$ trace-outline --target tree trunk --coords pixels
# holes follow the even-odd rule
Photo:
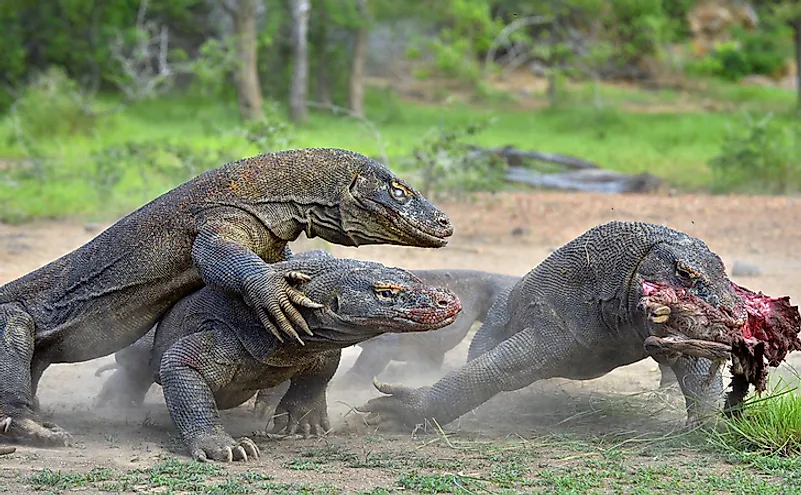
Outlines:
[[[328,59],[328,33],[327,29],[329,19],[323,2],[321,2],[318,8],[320,24],[317,42],[318,46],[316,51],[317,55],[316,78],[315,88],[316,90],[316,99],[320,104],[329,106],[332,105],[330,70]]]
[[[307,96],[308,92],[308,23],[310,12],[310,0],[292,0],[293,32],[293,73],[290,91],[290,116],[294,123],[304,123],[308,117]]]
[[[351,69],[349,79],[349,109],[355,117],[364,117],[364,66],[367,49],[367,41],[369,30],[367,25],[368,21],[367,0],[356,0],[362,19],[360,24],[355,33],[355,41]]]
[[[240,115],[244,121],[257,120],[263,117],[263,110],[261,88],[258,71],[257,33],[256,22],[256,11],[259,0],[238,0],[235,6],[226,6],[233,17],[239,63],[234,78],[238,96]]]
[[[796,76],[797,104],[800,111],[801,109],[801,18],[797,18],[791,23],[794,30],[795,46]]]

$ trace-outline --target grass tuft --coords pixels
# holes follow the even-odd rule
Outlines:
[[[766,396],[749,398],[744,404],[742,415],[722,419],[722,429],[713,433],[712,442],[731,452],[742,452],[752,454],[769,455],[787,457],[801,456],[801,395],[797,387],[790,387],[780,378]]]

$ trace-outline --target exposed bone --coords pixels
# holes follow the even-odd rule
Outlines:
[[[665,338],[654,336],[649,336],[644,343],[645,348],[648,353],[652,355],[679,354],[696,357],[705,358],[715,361],[728,359],[731,355],[732,348],[728,345],[720,343],[703,340],[691,339],[685,339],[677,337],[669,337]]]

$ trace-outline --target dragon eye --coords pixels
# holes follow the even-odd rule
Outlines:
[[[678,277],[686,279],[691,279],[696,278],[695,272],[691,270],[682,263],[677,263],[676,268],[676,273]]]
[[[394,300],[394,299],[398,292],[399,291],[393,288],[382,287],[378,287],[375,292],[378,298],[385,301],[390,301]]]
[[[390,187],[390,191],[393,198],[399,201],[406,199],[410,194],[408,190],[401,185],[395,182],[393,182]]]

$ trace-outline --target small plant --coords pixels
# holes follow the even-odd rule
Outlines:
[[[720,153],[708,162],[713,175],[712,188],[714,192],[747,191],[774,193],[788,193],[801,190],[801,124],[795,122],[789,123],[776,122],[770,114],[757,122],[747,115],[745,124],[734,130],[730,129],[723,143]]]
[[[503,163],[491,155],[474,152],[464,140],[477,134],[494,124],[494,120],[490,119],[452,127],[439,126],[430,130],[413,152],[416,167],[422,176],[423,194],[428,197],[433,191],[456,193],[498,189],[503,182]]]
[[[264,115],[261,119],[246,123],[234,132],[245,139],[248,143],[257,147],[260,153],[276,151],[290,148],[293,144],[292,135],[294,131],[294,126],[281,114],[280,109],[275,102],[270,102],[265,105],[264,111]]]

